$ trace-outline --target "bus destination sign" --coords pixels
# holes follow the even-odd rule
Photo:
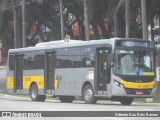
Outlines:
[[[134,41],[118,41],[117,45],[119,46],[132,47],[137,47],[150,48],[154,48],[154,43],[150,42],[146,42]]]

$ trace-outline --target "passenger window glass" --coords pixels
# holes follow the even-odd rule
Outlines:
[[[24,70],[33,70],[34,68],[34,52],[26,52],[24,55]]]
[[[12,71],[14,70],[15,60],[15,56],[13,55],[9,55],[9,70]]]
[[[36,52],[35,56],[34,60],[35,58],[35,69],[44,69],[44,64],[45,58],[44,60],[45,56],[43,51],[39,51],[37,52]]]
[[[85,46],[87,47],[82,47],[81,53],[82,67],[94,67],[95,54],[94,53],[94,48],[90,46]]]
[[[71,63],[71,67],[77,68],[75,67],[81,67],[80,53],[80,49],[81,51],[80,47],[78,48],[79,47],[75,48],[70,48],[69,51],[69,60]]]
[[[62,49],[56,50],[56,68],[67,68],[71,66],[71,64],[69,60],[68,50],[69,49],[66,48]]]

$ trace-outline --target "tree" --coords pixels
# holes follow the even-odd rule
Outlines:
[[[129,13],[130,17],[127,22],[125,18],[125,0],[86,0],[88,5],[88,19],[89,27],[91,26],[94,33],[94,39],[109,38],[114,36],[119,37],[125,37],[125,26],[129,25],[128,30],[130,31],[127,33],[130,37],[134,37],[141,38],[142,25],[141,14],[141,2],[138,0],[130,0],[130,11]],[[27,19],[26,23],[27,42],[28,46],[37,44],[37,37],[51,38],[53,38],[49,40],[56,40],[61,39],[59,8],[59,0],[30,0],[26,6],[26,15]],[[73,25],[78,23],[79,35],[79,39],[85,40],[85,32],[84,19],[85,21],[84,12],[84,0],[64,0],[63,6],[64,24],[65,28],[65,32],[69,32],[72,39],[75,39],[73,28]],[[11,39],[8,41],[13,41],[13,26],[13,25],[9,23],[13,23],[13,6],[7,7],[11,4],[11,0],[1,0],[0,3],[1,7],[6,9],[1,9],[0,16],[1,25],[2,35],[4,43],[8,43],[6,39]],[[159,14],[158,9],[159,11],[160,1],[158,0],[147,0],[147,23],[153,26],[153,17]],[[21,31],[22,24],[21,5],[19,4],[19,0],[14,0],[14,4],[17,17],[18,47],[21,47],[22,43],[21,41],[22,35]],[[36,26],[36,32],[33,32],[33,26]],[[50,29],[50,32],[47,32],[46,29]],[[8,48],[13,46],[8,45]],[[12,37],[7,37],[11,35]],[[127,25],[125,23],[129,23]]]

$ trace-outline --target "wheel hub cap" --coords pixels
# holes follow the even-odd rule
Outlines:
[[[91,89],[88,89],[85,94],[85,97],[87,101],[91,101],[89,100],[93,98],[92,97],[93,94]]]

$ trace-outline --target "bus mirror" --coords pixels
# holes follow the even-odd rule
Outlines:
[[[160,52],[160,47],[156,46],[156,52],[155,50],[156,55],[160,55],[159,50]]]
[[[109,65],[111,68],[114,64],[114,53],[111,53],[109,56]]]
[[[114,58],[114,53],[111,53],[109,56],[109,61],[110,63],[113,62]]]
[[[158,81],[159,83],[160,79],[160,67],[157,67],[156,70],[156,81]]]

